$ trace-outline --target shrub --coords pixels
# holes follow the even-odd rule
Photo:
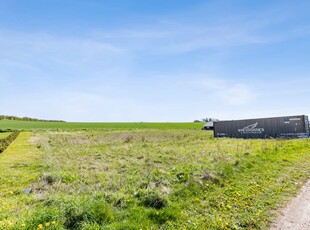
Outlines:
[[[15,131],[13,132],[5,138],[4,139],[0,139],[0,153],[1,153],[15,140],[19,133],[19,131]]]

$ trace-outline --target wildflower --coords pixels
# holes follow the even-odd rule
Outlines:
[[[51,222],[53,226],[54,225],[56,224],[56,221],[53,221]]]
[[[13,191],[9,191],[9,194],[13,195],[15,193]]]
[[[259,216],[260,215],[262,211],[260,209],[256,214],[256,216]]]
[[[50,222],[46,222],[45,225],[47,227],[51,226],[50,225]]]
[[[39,224],[38,227],[38,229],[43,229],[43,224]]]
[[[22,225],[21,223],[21,227],[25,227],[27,225],[23,223]]]

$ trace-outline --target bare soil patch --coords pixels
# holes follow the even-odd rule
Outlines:
[[[271,230],[286,230],[290,229],[299,230],[306,230],[310,229],[310,180],[308,180],[308,182],[303,186],[301,191],[300,194],[291,201],[286,208],[285,208],[279,213],[279,217],[277,219],[272,225],[270,229]]]

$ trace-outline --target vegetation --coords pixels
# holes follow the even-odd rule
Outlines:
[[[0,133],[0,153],[1,153],[15,140],[19,133],[18,131],[13,131],[15,132],[7,133]]]
[[[0,140],[5,138],[11,134],[11,132],[0,132]]]
[[[309,175],[310,160],[309,156],[310,146],[310,139],[288,140],[267,140],[215,139],[209,131],[191,130],[166,130],[144,129],[127,130],[123,129],[101,130],[60,131],[48,131],[22,132],[18,137],[0,157],[0,193],[3,194],[0,200],[0,229],[216,229],[266,229],[273,217],[274,210],[280,207],[294,194]]]
[[[21,117],[6,115],[0,115],[0,120],[11,120],[26,121],[33,121],[37,122],[35,121],[46,122],[63,122],[65,121],[59,120],[48,120],[33,118],[25,117]]]
[[[194,120],[194,122],[204,122],[204,123],[212,121],[220,121],[218,119],[214,118],[203,118],[200,120]]]
[[[124,130],[133,129],[202,129],[203,123],[186,122],[174,123],[162,123],[140,122],[124,123],[118,122],[120,123],[102,123],[72,122],[36,122],[26,121],[4,120],[0,120],[0,129],[17,129],[21,130],[50,129],[68,129],[72,130],[87,129],[115,129],[120,130],[120,129]]]

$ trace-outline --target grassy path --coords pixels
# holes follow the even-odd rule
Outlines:
[[[17,138],[0,156],[0,195],[0,229],[6,229],[12,222],[12,214],[16,215],[23,209],[27,209],[27,205],[32,199],[26,195],[25,190],[26,188],[30,188],[32,184],[38,180],[40,176],[41,164],[41,154],[34,146],[31,142],[32,133],[28,132],[21,132]],[[10,221],[5,219],[10,217]]]
[[[277,219],[273,224],[270,229],[271,230],[288,230],[292,229],[299,230],[303,230],[310,229],[310,180],[308,180],[308,182],[303,186],[301,191],[287,206],[279,212],[279,215]]]

